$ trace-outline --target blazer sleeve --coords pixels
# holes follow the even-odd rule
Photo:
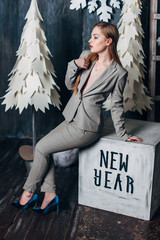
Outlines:
[[[82,68],[80,68],[75,64],[75,60],[73,60],[69,62],[67,68],[67,70],[65,78],[65,84],[68,89],[71,90],[73,89],[75,80],[79,72],[79,70]],[[88,55],[90,51],[86,50],[82,52],[79,58],[82,58]]]
[[[111,97],[111,114],[113,122],[117,135],[118,135],[125,141],[132,135],[128,135],[125,128],[124,110],[123,105],[123,92],[125,87],[126,81],[128,74],[126,71],[117,81]]]

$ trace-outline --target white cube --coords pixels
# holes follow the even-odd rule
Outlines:
[[[95,144],[80,151],[79,160],[79,195],[78,200],[80,204],[92,207],[126,215],[146,220],[150,220],[153,216],[155,212],[160,205],[160,123],[151,122],[127,119],[126,124],[127,132],[137,136],[143,139],[143,143],[131,142],[125,142],[116,136],[111,119],[105,120],[104,135]]]

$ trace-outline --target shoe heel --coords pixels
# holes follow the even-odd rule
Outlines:
[[[57,214],[59,214],[59,204],[57,204]]]
[[[38,202],[36,200],[34,207],[35,208],[37,208],[38,204]]]

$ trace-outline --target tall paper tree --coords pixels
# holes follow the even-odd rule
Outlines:
[[[52,104],[60,109],[60,97],[57,91],[58,87],[53,79],[52,74],[55,78],[55,73],[54,68],[50,60],[49,56],[52,56],[47,46],[46,41],[47,41],[43,30],[41,24],[43,20],[38,8],[36,0],[32,0],[28,11],[25,18],[27,20],[25,25],[21,36],[21,40],[19,48],[17,52],[17,60],[10,74],[9,85],[7,92],[2,103],[6,105],[5,110],[6,111],[10,108],[16,107],[19,111],[20,115],[23,109],[28,107],[28,105],[32,105],[36,111],[39,109],[45,113],[45,108],[49,109],[49,104]]]
[[[124,90],[124,111],[127,112],[128,110],[133,111],[138,111],[141,115],[143,110],[151,109],[151,105],[152,104],[151,98],[148,94],[147,89],[144,85],[142,80],[145,76],[145,72],[144,57],[145,57],[142,45],[142,38],[145,36],[143,31],[140,17],[141,13],[141,4],[139,0],[123,0],[122,16],[118,24],[120,36],[118,44],[118,53],[123,66],[128,72],[128,76],[126,86]],[[108,109],[110,108],[109,99],[104,103],[104,108]]]

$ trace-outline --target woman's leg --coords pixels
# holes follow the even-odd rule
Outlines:
[[[45,192],[55,192],[54,173],[54,167],[53,162],[50,158],[50,154],[53,152],[61,151],[66,148],[65,147],[65,143],[63,139],[62,133],[64,128],[66,127],[66,123],[64,122],[57,127],[39,141],[36,145],[35,149],[34,156],[33,164],[26,182],[23,188],[29,192],[33,194],[36,190],[38,185],[42,183],[42,187],[41,190]]]
[[[74,122],[70,123],[64,122],[63,123],[53,130],[38,142],[35,149],[34,159],[32,168],[25,184],[24,187],[27,193],[32,193],[36,190],[38,183],[42,184],[41,189],[41,191],[43,191],[47,193],[51,193],[55,194],[54,171],[54,167],[53,163],[50,163],[50,159],[49,155],[54,152],[58,152],[78,147],[82,147],[87,145],[94,141],[99,137],[99,133],[93,133],[84,131],[77,128],[75,123]],[[50,164],[50,169],[49,167]]]
[[[45,145],[46,147],[48,146],[47,141],[49,135],[54,133],[52,132],[54,131],[55,133],[59,131],[63,128],[64,122],[63,122],[53,130],[39,141],[36,145],[34,153],[34,159],[33,164],[28,177],[23,188],[24,190],[20,200],[20,204],[24,205],[25,204],[30,200],[34,192],[36,191],[37,187],[38,184],[41,183],[44,177],[44,176],[46,172],[46,176],[44,180],[44,184],[42,183],[42,191],[46,192],[44,191],[53,192],[55,195],[54,172],[54,168],[53,161],[52,163],[49,159],[49,156],[41,154],[41,149],[43,153],[44,150],[45,152]],[[46,190],[44,186],[46,186],[47,189]],[[50,189],[48,189],[49,187],[50,184]],[[50,164],[50,169],[49,167]],[[44,141],[44,145],[43,143]],[[47,171],[48,169],[48,173]]]

